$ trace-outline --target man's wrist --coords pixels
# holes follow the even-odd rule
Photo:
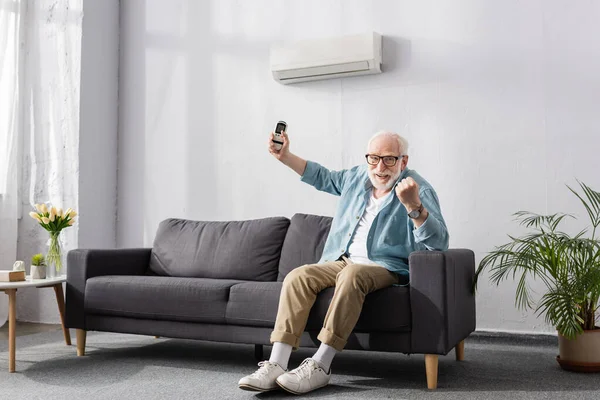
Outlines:
[[[404,205],[408,212],[410,212],[416,210],[417,210],[423,206],[421,202],[414,202],[416,203],[404,204]]]
[[[413,219],[414,225],[415,223],[415,228],[419,228],[420,226],[424,224],[428,217],[429,213],[426,208],[423,207],[420,214],[418,218]]]
[[[290,166],[291,162],[291,158],[290,156],[291,154],[289,152],[284,155],[281,156],[281,158],[279,158],[279,161],[283,163],[284,165],[289,166]]]

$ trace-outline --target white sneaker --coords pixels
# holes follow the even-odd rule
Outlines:
[[[277,389],[276,379],[286,372],[279,364],[267,361],[263,361],[258,364],[260,368],[252,374],[244,377],[238,383],[240,389],[252,391],[258,391],[262,392]]]
[[[328,374],[316,361],[311,358],[306,358],[299,367],[289,372],[283,374],[276,379],[276,383],[281,387],[287,391],[294,394],[303,394],[322,387],[326,386],[329,382],[331,375],[331,369]]]

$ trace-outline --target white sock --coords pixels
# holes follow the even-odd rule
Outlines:
[[[292,350],[292,346],[288,344],[281,342],[274,342],[270,356],[269,362],[273,362],[279,364],[286,371],[288,367],[288,363]]]
[[[318,362],[325,371],[329,372],[333,358],[338,352],[336,349],[322,342],[317,351],[313,356],[312,359]]]

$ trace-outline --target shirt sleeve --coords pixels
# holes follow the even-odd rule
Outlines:
[[[331,171],[315,162],[308,161],[304,172],[300,180],[311,185],[317,189],[334,195],[340,196],[342,192],[347,171],[348,170],[335,171]]]
[[[437,250],[444,251],[448,249],[449,245],[449,236],[447,228],[441,213],[438,197],[432,189],[425,189],[420,195],[422,204],[427,210],[429,214],[424,223],[419,227],[413,230],[415,242],[423,244],[428,250]]]

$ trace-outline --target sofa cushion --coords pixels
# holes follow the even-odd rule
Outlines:
[[[283,283],[282,282],[247,282],[234,285],[230,290],[230,297],[226,313],[226,322],[232,324],[274,328],[280,293]],[[356,332],[398,332],[409,331],[411,318],[410,309],[409,291],[407,287],[393,286],[367,294],[360,318],[355,328]],[[321,328],[330,303],[334,293],[334,288],[328,288],[319,294],[309,316],[306,330],[318,332]]]
[[[290,221],[282,216],[255,220],[222,222],[212,221],[194,221],[178,219],[168,219],[160,223],[153,247],[150,262],[150,271],[158,275],[168,276],[250,280],[259,281],[276,281],[279,260],[283,243]]]
[[[302,265],[311,264],[318,262],[322,254],[329,231],[331,226],[332,218],[329,217],[305,214],[295,214],[292,218],[283,245],[279,266],[278,281],[283,281],[286,275],[292,270]]]
[[[85,288],[85,302],[84,306],[87,313],[150,319],[194,322],[225,323],[225,313],[230,287],[243,281],[233,280],[216,280],[212,279],[147,276],[133,276],[112,275],[92,278],[88,279]]]
[[[231,324],[267,327],[273,327],[277,313],[280,294],[283,282],[247,282],[237,284],[231,287],[229,301],[227,305],[226,316],[226,323]]]

